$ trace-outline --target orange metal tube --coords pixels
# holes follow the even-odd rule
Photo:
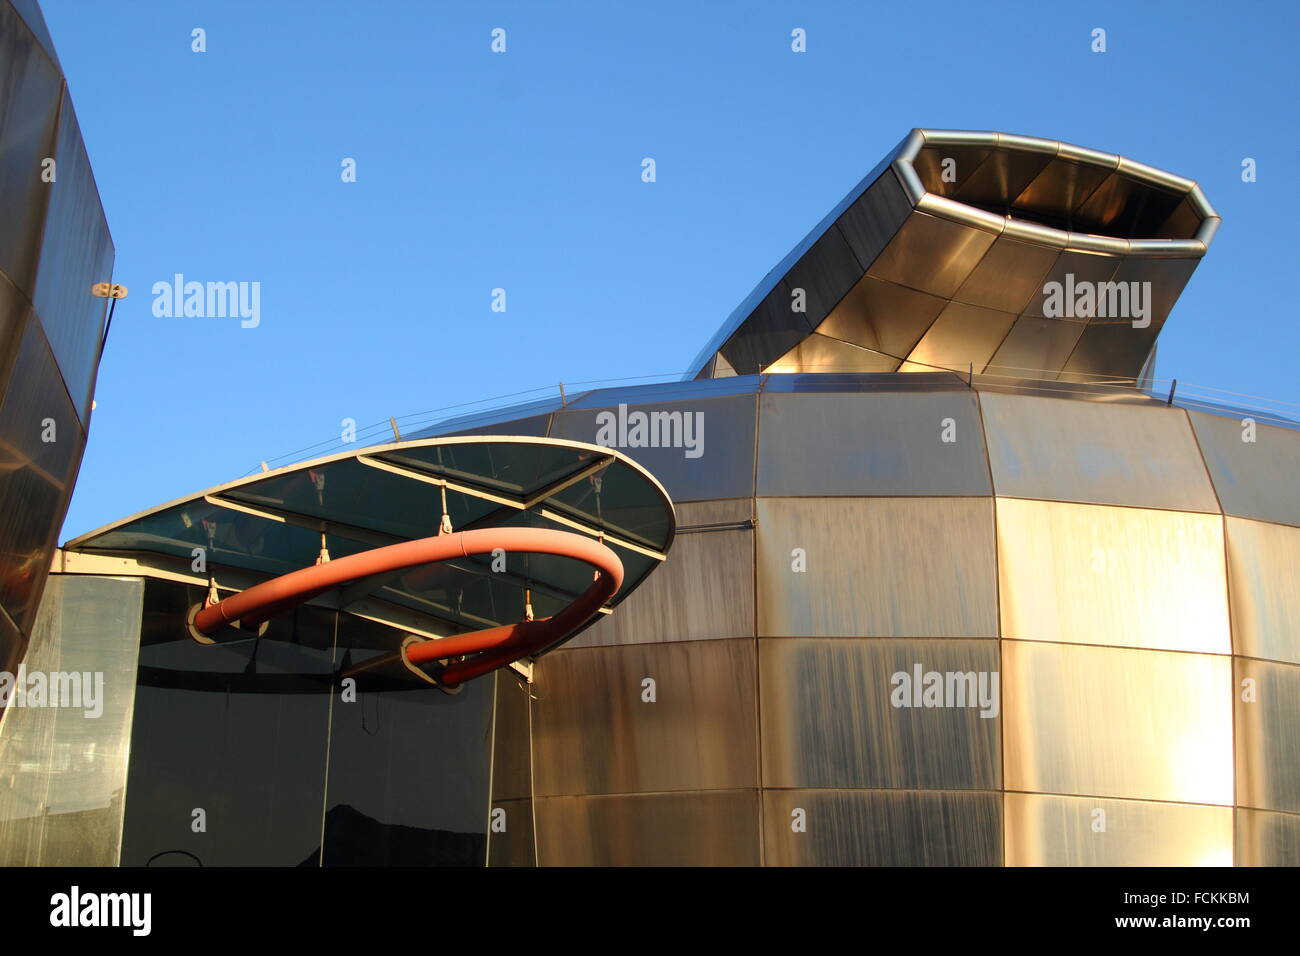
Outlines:
[[[301,569],[257,585],[200,610],[193,619],[196,630],[209,635],[223,625],[237,621],[249,628],[334,587],[365,577],[436,562],[497,551],[550,554],[582,560],[599,571],[591,586],[566,608],[550,618],[505,625],[418,644],[407,650],[407,659],[414,664],[474,655],[480,656],[448,664],[440,678],[445,686],[454,686],[547,647],[586,623],[623,584],[623,567],[617,555],[604,544],[570,532],[529,528],[490,528],[436,536],[388,546]]]

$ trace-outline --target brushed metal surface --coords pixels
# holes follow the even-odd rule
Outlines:
[[[1017,317],[1013,314],[951,301],[936,319],[902,365],[899,371],[930,371],[937,368],[964,371],[973,366],[974,371],[982,372],[1008,333]]]
[[[1029,210],[1062,224],[1062,228],[1070,228],[1074,213],[1109,175],[1105,169],[1094,165],[1071,161],[1058,157],[1052,159],[1015,199],[1014,206],[1021,210]]]
[[[989,209],[996,209],[1000,214],[1009,212],[1014,201],[1053,159],[1056,148],[1054,143],[1049,150],[1004,148],[1001,144],[1005,134],[999,134],[1000,145],[984,161],[970,178],[953,195],[957,200]]]
[[[531,768],[529,710],[530,686],[508,668],[495,673],[495,712],[493,728],[493,754],[492,799],[496,802],[531,797]]]
[[[1005,787],[1009,790],[1229,805],[1233,802],[1232,690],[1230,658],[1212,655],[1102,647],[1034,643],[1002,641],[1004,756]]]
[[[1048,397],[982,393],[980,397],[995,491],[1005,496],[1218,513],[1218,506],[1210,481],[1184,412],[1179,409],[1073,401]]]
[[[493,801],[488,826],[488,866],[500,867],[535,866],[536,862],[533,828],[532,801],[527,799]]]
[[[1001,794],[987,792],[832,790],[764,790],[764,864],[782,866],[998,866],[1001,861]],[[798,811],[806,830],[794,832]]]
[[[758,786],[755,652],[753,639],[562,649],[540,659],[535,670],[533,718],[534,796],[741,788]],[[647,680],[653,680],[654,702],[647,702]]]
[[[1091,644],[1231,654],[1222,521],[1219,516],[1143,509],[999,498],[996,503],[1002,636],[1022,640]]]
[[[828,336],[902,359],[909,353],[947,304],[945,299],[911,289],[867,275],[862,278],[819,327],[818,331]]]
[[[1058,376],[1058,380],[1068,382],[1127,381],[1135,384],[1153,349],[1164,320],[1154,320],[1146,328],[1134,328],[1130,323],[1098,322],[1094,320],[1087,325]]]
[[[1048,300],[1046,286],[1050,283],[1060,283],[1063,287],[1069,282],[1073,282],[1076,288],[1082,288],[1079,284],[1083,282],[1100,283],[1110,281],[1121,262],[1120,256],[1072,250],[1060,252],[1052,267],[1042,276],[1034,295],[1030,297],[1022,314],[1046,318],[1044,308]]]
[[[758,792],[754,790],[578,797],[551,797],[537,800],[538,862],[543,866],[759,866]]]
[[[1163,324],[1199,263],[1201,258],[1155,258],[1130,256],[1124,259],[1116,271],[1112,281],[1119,283],[1143,283],[1145,289],[1149,289],[1149,313],[1147,317],[1154,325]]]
[[[983,717],[977,699],[964,702],[969,706],[895,706],[895,675],[934,672],[991,675],[999,671],[997,641],[918,639],[804,639],[760,640],[760,697],[763,786],[785,788],[875,788],[994,789],[1000,786],[1000,739],[996,697],[989,717]],[[989,692],[997,689],[988,675],[983,686]]]
[[[794,290],[803,290],[805,317],[810,327],[814,327],[829,313],[861,276],[864,270],[839,227],[833,224],[789,270],[782,283],[787,290],[785,302],[788,309],[792,306]]]
[[[676,509],[678,534],[665,561],[612,613],[564,646],[568,648],[622,644],[686,641],[753,636],[755,625],[753,573],[754,530],[734,526],[752,519],[752,498],[679,504]],[[731,526],[722,529],[693,532],[685,529],[713,525]]]
[[[1300,528],[1232,517],[1225,518],[1230,604],[1235,654],[1300,664],[1300,542]]]
[[[997,635],[992,503],[985,498],[759,498],[757,541],[759,636],[993,637]],[[794,549],[803,550],[807,571],[794,571],[799,559]]]
[[[901,362],[898,358],[820,334],[814,332],[763,371],[771,373],[892,372],[896,370]]]
[[[1054,370],[1063,367],[1086,327],[1084,323],[1020,315],[985,369],[986,374],[1020,378],[1036,379],[1044,375],[1054,376]]]
[[[1018,314],[1027,307],[1031,298],[1041,294],[1043,278],[1060,257],[1059,249],[1000,236],[993,244],[954,295],[955,301],[1011,313]]]
[[[911,162],[925,189],[938,195],[953,198],[957,192],[971,177],[992,151],[991,146],[971,145],[966,146],[948,145],[942,147],[922,148]]]
[[[911,205],[898,179],[892,170],[887,168],[877,179],[837,220],[837,224],[862,267],[868,267],[911,213]]]
[[[1237,694],[1235,698],[1237,794],[1237,804],[1258,809],[1300,812],[1300,763],[1297,759],[1297,742],[1300,738],[1300,666],[1234,658]]]
[[[914,211],[869,268],[870,275],[948,299],[961,285],[992,244],[996,236],[988,232],[951,222]]]
[[[757,493],[764,496],[933,495],[989,495],[991,490],[978,409],[972,391],[926,393],[804,394],[764,394],[760,400],[760,430]]]
[[[1233,809],[1229,807],[1033,794],[1007,793],[1005,805],[1006,866],[1231,866],[1233,862]]]
[[[1300,496],[1296,492],[1296,475],[1300,474],[1300,431],[1259,423],[1254,424],[1254,442],[1247,440],[1249,427],[1239,417],[1227,417],[1198,412],[1187,412],[1225,513],[1242,517],[1300,526]]]
[[[1237,831],[1236,856],[1236,866],[1300,866],[1300,815],[1261,811],[1238,808],[1236,816]]]
[[[693,435],[702,440],[698,457],[688,457],[686,447],[624,447],[619,449],[645,467],[661,482],[674,502],[750,496],[753,488],[755,395],[736,395],[727,397],[650,404],[628,405],[627,412],[679,412],[695,415],[700,427]],[[601,428],[598,418],[601,412],[618,412],[618,406],[605,409],[595,408],[572,409],[555,414],[550,436],[596,442]]]

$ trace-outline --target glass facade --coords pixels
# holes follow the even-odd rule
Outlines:
[[[203,647],[185,629],[185,609],[204,592],[193,585],[153,578],[63,574],[52,576],[25,664],[26,672],[53,675],[68,671],[102,674],[103,688],[94,710],[26,701],[6,707],[0,732],[0,861],[7,865],[226,866],[484,865],[495,734],[501,739],[499,794],[526,797],[515,821],[520,838],[529,837],[526,711],[511,672],[470,683],[453,696],[419,683],[364,683],[350,696],[337,675],[348,655],[400,641],[402,632],[354,616],[308,606],[276,618],[261,638],[237,644]],[[530,839],[513,850],[503,837],[497,858],[531,859]]]
[[[77,865],[110,866],[119,863],[129,758],[136,699],[136,664],[143,610],[144,581],[137,578],[55,575],[49,582],[24,664],[25,675],[43,675],[46,699],[13,698],[0,717],[0,842],[0,865]],[[56,701],[53,696],[62,686],[72,690],[72,699]],[[23,681],[29,691],[37,685]]]

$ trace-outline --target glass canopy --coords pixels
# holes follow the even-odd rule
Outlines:
[[[595,537],[614,550],[625,567],[624,583],[606,607],[618,605],[666,555],[675,531],[673,504],[651,473],[616,450],[574,441],[523,437],[449,437],[374,446],[252,476],[136,515],[70,541],[63,550],[76,553],[158,557],[192,571],[204,566],[210,582],[222,587],[224,573],[233,569],[256,576],[275,577],[315,564],[325,551],[333,559],[387,545],[438,534],[446,518],[454,532],[493,527],[551,528]],[[338,598],[340,611],[360,602],[383,602],[431,618],[447,633],[513,623],[525,618],[526,591],[536,617],[551,617],[590,586],[592,569],[577,560],[547,555],[510,554],[494,569],[492,556],[469,557],[367,579],[344,586]]]

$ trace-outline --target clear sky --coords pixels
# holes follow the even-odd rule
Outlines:
[[[117,249],[115,279],[132,290],[118,308],[100,371],[89,446],[62,540],[166,500],[245,475],[266,461],[339,436],[344,417],[364,425],[553,383],[679,373],[740,300],[911,127],[990,129],[1059,139],[1123,155],[1198,180],[1225,222],[1162,333],[1158,376],[1299,404],[1300,335],[1294,293],[1300,178],[1296,117],[1300,4],[1289,2],[996,3],[948,2],[362,2],[267,0],[44,0],[43,8],[72,92]],[[155,318],[150,288],[179,272],[188,280],[261,282],[260,326],[246,329],[234,318]],[[1242,158],[1257,160],[1258,182],[1241,182]],[[791,52],[792,29],[807,31],[807,53]],[[642,158],[656,160],[657,182],[641,182]],[[1090,52],[1095,27],[1107,30],[1107,52]],[[490,51],[492,29],[506,30],[506,53]],[[206,30],[206,53],[191,52],[193,28]],[[343,159],[356,159],[357,182],[341,181]],[[492,289],[506,289],[506,312],[491,311]]]

